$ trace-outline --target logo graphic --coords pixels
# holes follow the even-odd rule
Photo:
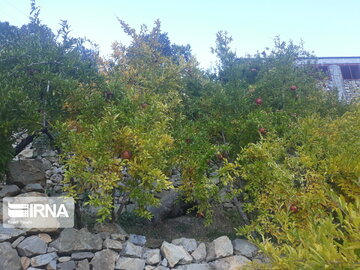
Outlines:
[[[73,198],[61,197],[5,197],[3,200],[3,226],[9,228],[60,228],[73,227],[74,223],[74,202]]]

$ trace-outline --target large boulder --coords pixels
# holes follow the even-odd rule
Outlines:
[[[8,167],[8,180],[10,184],[15,184],[21,187],[28,185],[26,184],[38,183],[45,186],[46,181],[45,174],[41,160],[29,159],[25,160],[11,161]]]
[[[3,242],[5,243],[0,243],[0,269],[4,269],[5,270],[9,269],[14,270],[20,270],[22,269],[19,256],[15,249],[11,247],[11,244],[7,242]]]
[[[160,207],[150,206],[149,205],[148,210],[153,214],[153,218],[152,220],[155,224],[156,223],[160,222],[166,218],[180,216],[183,212],[183,204],[179,198],[179,193],[175,190],[171,189],[173,190],[166,190],[159,193],[157,197],[159,197],[160,201]]]
[[[161,252],[165,258],[166,258],[170,266],[170,267],[174,267],[177,264],[187,264],[191,263],[193,259],[191,255],[181,246],[174,245],[164,241],[161,247]]]
[[[112,250],[108,249],[105,249],[101,251],[95,253],[95,255],[92,259],[90,264],[93,266],[93,270],[113,270],[115,266],[115,262],[117,258],[117,253]]]
[[[50,243],[50,247],[57,249],[59,254],[70,254],[71,252],[86,251],[97,251],[102,249],[103,239],[99,236],[91,233],[86,229],[77,230],[73,228],[65,228],[61,233],[58,239]]]
[[[217,259],[233,255],[233,246],[230,239],[226,236],[223,236],[218,238],[213,241],[208,245],[206,261],[208,262]]]

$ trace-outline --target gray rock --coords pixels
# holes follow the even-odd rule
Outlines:
[[[143,251],[143,247],[135,245],[132,243],[128,241],[125,244],[125,246],[122,252],[122,255],[129,257],[134,257],[141,258],[142,256]]]
[[[11,246],[14,248],[16,248],[20,242],[24,240],[25,238],[25,236],[21,236],[19,237],[13,242],[12,242]]]
[[[121,257],[116,261],[115,269],[120,270],[143,270],[145,266],[145,260],[137,258]]]
[[[122,234],[111,234],[111,239],[122,241],[125,241],[126,239],[126,235]]]
[[[92,259],[90,263],[93,267],[93,270],[113,270],[115,265],[115,262],[117,257],[117,253],[112,250],[108,249],[105,249],[101,251],[95,253],[95,255]]]
[[[44,151],[41,155],[43,157],[54,157],[56,156],[56,152],[53,150],[48,150]]]
[[[76,268],[75,262],[73,261],[67,261],[69,262],[65,262],[57,264],[57,270],[75,270]]]
[[[172,190],[167,191],[163,191],[159,194],[160,202],[159,207],[150,206],[148,209],[153,215],[153,219],[152,219],[154,223],[157,223],[168,217],[172,217],[177,216],[181,214],[183,210],[182,208],[183,208],[179,200],[178,199],[179,195],[177,191],[172,189]]]
[[[173,244],[183,246],[186,251],[190,253],[194,251],[197,247],[197,243],[195,239],[187,238],[181,238],[172,240],[172,241]]]
[[[5,270],[9,269],[14,270],[20,270],[22,269],[19,256],[15,249],[11,247],[11,244],[7,242],[3,242],[5,243],[0,243],[0,269],[4,269]]]
[[[57,258],[59,257],[57,255],[54,251],[53,253],[49,253],[41,255],[36,256],[31,258],[31,264],[33,267],[37,267],[49,264],[52,261]]]
[[[35,184],[27,184],[22,190],[22,192],[30,192],[34,191],[37,192],[41,192],[41,193],[45,192],[45,191],[42,185],[38,183],[33,183]]]
[[[181,270],[210,270],[210,266],[207,264],[187,264],[189,265],[184,265],[178,266],[174,269]]]
[[[4,228],[3,225],[0,224],[0,242],[7,241],[12,241],[19,237],[20,236],[25,235],[25,231],[20,229],[8,228]]]
[[[162,262],[161,260],[161,265],[167,267],[168,265],[168,260],[165,258],[163,258]]]
[[[42,270],[39,268],[30,267],[28,268],[26,269],[28,270]]]
[[[78,230],[71,228],[65,228],[61,233],[58,239],[50,243],[50,247],[53,247],[57,249],[59,253],[68,254],[72,252],[83,251],[96,251],[102,249],[102,240],[100,236],[92,234],[85,229]]]
[[[51,261],[48,265],[47,263],[46,269],[49,270],[56,270],[57,264],[56,260]]]
[[[161,251],[162,255],[166,258],[168,262],[170,267],[174,267],[177,264],[186,264],[191,263],[193,259],[189,253],[181,246],[174,245],[164,241],[161,247]]]
[[[77,264],[76,270],[90,270],[90,266],[88,260],[86,259],[79,261]]]
[[[69,256],[62,256],[64,257],[60,257],[59,256],[58,261],[62,263],[63,262],[67,262],[71,260],[71,257]]]
[[[63,180],[63,176],[60,174],[53,174],[52,176],[51,174],[50,180],[55,183],[59,183]]]
[[[33,191],[31,192],[23,193],[16,196],[14,197],[49,197],[46,194],[38,192]]]
[[[144,269],[145,270],[153,270],[156,268],[154,267],[156,266],[146,265]]]
[[[91,252],[76,252],[71,254],[71,259],[76,260],[92,259],[93,258],[95,254]]]
[[[200,243],[196,250],[190,255],[194,258],[195,262],[201,262],[205,260],[206,258],[206,245],[204,243]]]
[[[8,170],[9,170],[8,177],[9,183],[20,185],[22,187],[28,184],[35,183],[39,183],[45,186],[45,175],[42,163],[40,160],[28,159],[26,160],[12,161],[9,163]]]
[[[46,233],[39,233],[38,236],[47,243],[53,242],[52,241],[52,239],[50,235]]]
[[[41,160],[43,164],[43,168],[46,172],[46,170],[50,170],[52,166],[52,163],[48,160],[44,158]]]
[[[110,238],[110,233],[106,232],[101,232],[97,234],[104,240]]]
[[[48,247],[47,249],[47,253],[55,252],[59,251],[58,250],[52,247]]]
[[[146,242],[146,237],[141,235],[131,234],[130,235],[128,240],[134,244],[140,246],[144,246]]]
[[[207,251],[207,255],[206,260],[207,262],[215,260],[221,258],[233,255],[233,247],[230,239],[226,236],[223,236],[216,239],[209,244]]]
[[[20,188],[16,185],[5,185],[0,191],[0,198],[8,197],[13,196],[14,196],[20,193]]]
[[[146,264],[155,265],[153,264],[158,264],[161,260],[161,258],[160,249],[146,249],[143,256],[146,260]]]
[[[103,247],[109,249],[117,250],[118,251],[122,250],[122,243],[119,241],[111,239],[105,239],[105,241],[103,243]]]
[[[237,255],[241,255],[246,257],[251,258],[257,253],[258,249],[257,247],[248,241],[243,239],[236,239],[232,241],[232,242],[234,249],[234,253]]]
[[[30,236],[25,239],[17,246],[17,250],[20,256],[26,256],[30,257],[36,255],[44,254],[47,250],[47,243],[37,236]]]
[[[20,264],[21,262],[22,269],[27,269],[30,265],[31,262],[30,258],[26,257],[21,257],[20,260]]]
[[[157,266],[156,268],[153,269],[156,270],[170,270],[170,268],[160,265],[161,266]]]
[[[220,259],[210,263],[210,267],[211,266],[213,270],[233,270],[242,269],[242,267],[251,262],[250,260],[243,256],[239,255],[234,255],[236,256],[232,256]]]

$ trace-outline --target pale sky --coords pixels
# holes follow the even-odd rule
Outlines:
[[[313,51],[318,56],[360,56],[360,0],[267,0],[133,0],[37,0],[37,4],[41,7],[40,17],[43,23],[49,26],[54,32],[58,29],[60,20],[68,20],[71,26],[75,37],[86,37],[98,44],[102,55],[108,55],[111,51],[111,43],[116,40],[126,44],[128,40],[122,30],[116,18],[120,18],[138,30],[141,24],[147,24],[150,28],[156,19],[161,19],[163,32],[168,32],[171,42],[181,45],[190,44],[194,53],[202,67],[209,67],[215,60],[209,48],[214,46],[216,34],[219,30],[227,30],[234,40],[232,46],[239,56],[256,53],[257,50],[261,51],[266,47],[272,47],[274,37],[278,35],[285,41],[291,39],[298,44],[302,38],[308,51]],[[30,7],[30,0],[0,0],[0,21],[7,21],[11,24],[19,26],[28,22]]]

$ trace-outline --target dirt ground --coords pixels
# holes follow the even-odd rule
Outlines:
[[[205,219],[191,214],[163,220],[161,223],[155,224],[148,222],[134,216],[125,216],[120,221],[120,225],[124,228],[127,233],[132,233],[146,236],[147,240],[147,246],[154,248],[159,247],[164,240],[169,241],[174,239],[183,237],[190,238],[194,238],[199,241],[208,242],[220,236],[227,235],[231,239],[237,238],[235,229],[241,225],[241,218],[235,210],[220,211],[220,209],[215,209],[213,221],[209,226],[205,226],[204,223]]]

